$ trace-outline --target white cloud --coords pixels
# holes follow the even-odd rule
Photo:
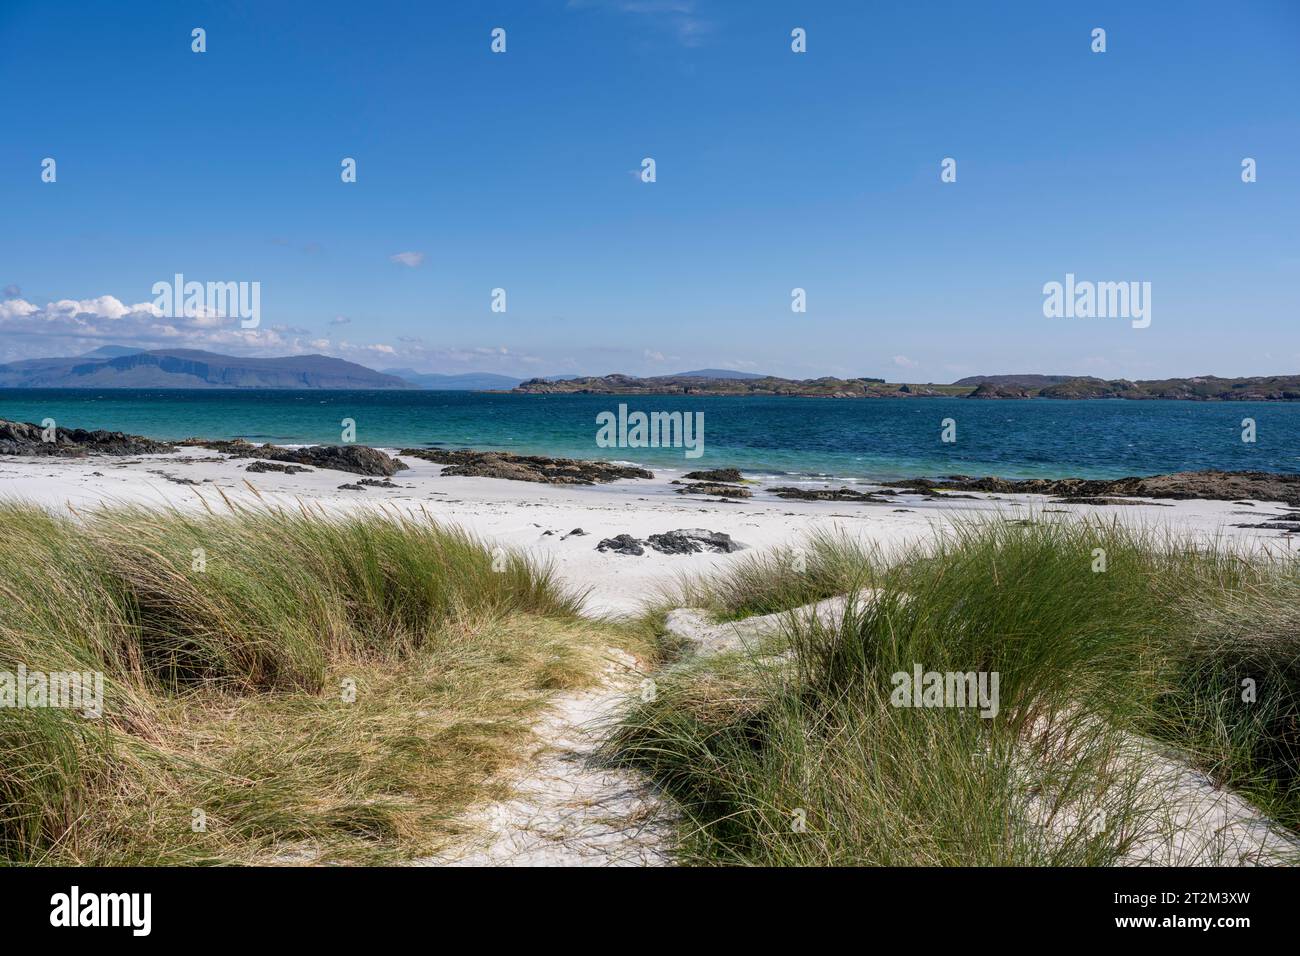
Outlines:
[[[75,355],[106,343],[126,345],[146,349],[184,347],[219,351],[289,353],[305,351],[297,330],[282,327],[242,329],[239,317],[222,317],[202,308],[199,315],[167,317],[151,302],[128,305],[110,294],[86,299],[59,299],[41,307],[20,298],[0,302],[0,333],[6,338],[6,355],[17,357]]]
[[[48,303],[42,308],[22,299],[11,299],[0,303],[0,320],[9,320],[32,317],[51,322],[62,320],[90,320],[94,319],[117,320],[136,314],[158,317],[162,314],[151,302],[127,305],[112,295],[104,295],[96,298],[83,300],[63,299]]]
[[[896,355],[892,357],[893,365],[900,368],[913,369],[918,367],[919,363],[912,359],[904,355]]]
[[[21,299],[15,298],[0,303],[0,321],[24,317],[38,311],[36,305]]]
[[[128,306],[112,295],[104,295],[93,299],[79,300],[63,299],[46,305],[44,311],[48,314],[77,316],[83,315],[116,320],[134,313],[142,313],[158,316],[162,314],[151,301]]]
[[[390,257],[390,261],[411,268],[417,268],[422,264],[425,258],[425,253],[416,251],[406,251],[395,254]]]

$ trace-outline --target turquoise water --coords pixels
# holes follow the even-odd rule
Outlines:
[[[83,390],[0,390],[0,418],[37,422],[49,416],[63,426],[120,430],[166,440],[195,436],[289,443],[339,442],[342,418],[355,419],[357,442],[379,446],[435,446],[504,449],[523,453],[628,460],[662,468],[736,467],[766,473],[876,479],[959,473],[980,475],[1113,477],[1206,468],[1300,472],[1300,403],[1204,403],[1165,401],[979,401],[960,399],[850,400],[660,396],[529,395],[423,391]],[[601,448],[596,445],[597,413],[616,410],[621,402],[632,410],[704,413],[704,455],[688,461],[680,449]],[[957,442],[940,442],[942,419],[956,420]],[[1256,420],[1257,442],[1241,442],[1242,418]]]

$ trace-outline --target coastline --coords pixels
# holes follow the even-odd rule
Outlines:
[[[185,510],[224,509],[223,498],[246,508],[313,506],[337,515],[364,508],[403,513],[463,528],[490,544],[523,551],[552,564],[563,582],[588,592],[586,613],[632,615],[680,575],[710,572],[764,549],[796,546],[816,532],[834,532],[891,553],[928,539],[940,529],[963,519],[1000,517],[1015,520],[1073,516],[1112,519],[1128,526],[1157,528],[1205,542],[1227,544],[1251,553],[1281,555],[1295,550],[1294,535],[1279,527],[1236,527],[1286,521],[1287,507],[1276,502],[1193,499],[1171,500],[1132,498],[1124,505],[1070,502],[1043,495],[970,491],[953,494],[904,488],[877,501],[795,500],[773,496],[770,488],[791,484],[790,479],[761,479],[744,485],[754,496],[735,499],[679,492],[685,471],[655,470],[654,478],[632,478],[591,486],[444,475],[447,466],[409,456],[401,458],[409,467],[387,478],[393,487],[357,484],[357,475],[321,467],[295,473],[247,471],[254,460],[187,446],[169,454],[71,457],[0,456],[0,502],[29,502],[64,514],[120,504]],[[745,547],[733,553],[664,554],[649,548],[640,556],[596,550],[600,541],[626,534],[639,540],[684,528],[723,533]],[[827,483],[808,479],[810,488]]]

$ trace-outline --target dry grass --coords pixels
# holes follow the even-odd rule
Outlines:
[[[629,635],[576,617],[577,597],[560,589],[547,571],[512,555],[500,571],[479,542],[424,521],[238,510],[199,517],[131,510],[107,511],[72,522],[23,506],[1,506],[8,544],[0,556],[0,669],[103,671],[106,716],[96,721],[66,710],[0,708],[0,860],[13,863],[140,864],[328,861],[385,862],[433,852],[457,835],[457,816],[474,804],[501,796],[493,777],[525,751],[532,723],[553,692],[594,681],[604,647],[626,642]],[[207,566],[198,571],[193,552],[200,547]]]

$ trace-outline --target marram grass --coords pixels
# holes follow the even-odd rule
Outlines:
[[[715,579],[687,581],[662,604],[705,606],[720,619],[785,610],[847,589],[864,597],[836,628],[790,620],[787,658],[734,655],[672,663],[656,675],[657,697],[634,707],[607,747],[611,758],[650,774],[683,807],[683,856],[687,862],[775,865],[1107,865],[1139,861],[1145,848],[1172,838],[1170,819],[1125,755],[1137,739],[1159,740],[1293,830],[1300,827],[1300,577],[1294,564],[1256,564],[1230,552],[1106,522],[985,520],[957,525],[890,565],[853,544],[824,534],[805,547],[804,571],[793,574],[788,553],[753,556]],[[895,673],[910,673],[919,662],[926,671],[999,673],[1000,709],[992,720],[962,708],[899,708],[891,700]],[[1258,685],[1256,700],[1241,700],[1247,676]]]
[[[714,578],[683,581],[641,628],[651,632],[667,606],[706,606],[721,620],[781,611],[844,592],[868,596],[835,627],[790,621],[782,656],[667,661],[656,676],[656,698],[635,704],[606,746],[611,759],[647,772],[682,808],[681,859],[696,863],[803,865],[1107,865],[1131,861],[1170,825],[1122,750],[1135,737],[1158,740],[1292,830],[1300,829],[1300,574],[1291,563],[1256,564],[1230,552],[1103,522],[1028,521],[961,524],[894,562],[828,534],[800,548],[751,556]],[[0,505],[0,669],[103,671],[106,716],[91,721],[70,710],[0,708],[0,862],[102,864],[389,862],[436,852],[458,837],[465,809],[505,795],[500,779],[528,747],[531,724],[553,691],[594,682],[605,646],[639,640],[638,631],[578,618],[578,597],[561,589],[548,571],[511,554],[501,566],[476,540],[423,519],[238,509],[198,516],[122,508],[65,519],[22,505]],[[999,714],[893,706],[891,676],[921,663],[926,670],[999,672]]]
[[[560,588],[548,570],[512,554],[494,571],[492,554],[474,539],[426,520],[380,515],[329,517],[318,511],[232,510],[201,516],[120,508],[68,519],[23,505],[0,505],[6,543],[0,550],[0,670],[101,671],[105,678],[105,717],[94,721],[70,710],[0,708],[0,862],[112,864],[380,861],[433,852],[455,837],[463,809],[502,794],[495,776],[519,757],[540,708],[556,688],[586,685],[598,673],[601,649],[625,636],[576,617],[579,597]]]

